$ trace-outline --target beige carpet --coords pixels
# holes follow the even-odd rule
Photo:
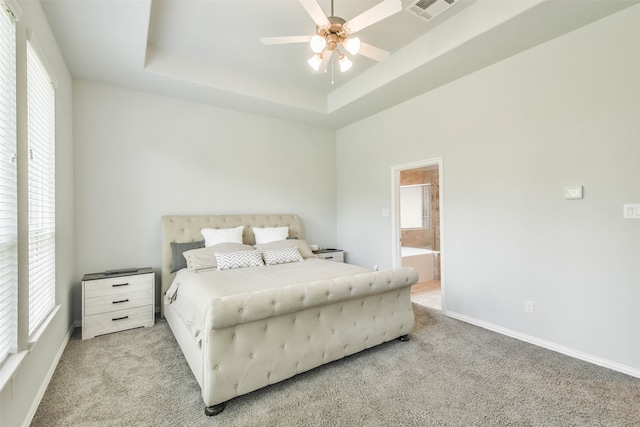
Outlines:
[[[416,325],[408,343],[393,341],[319,368],[229,402],[225,411],[216,417],[205,417],[198,387],[166,323],[160,320],[153,328],[132,330],[81,342],[77,331],[65,350],[31,426],[398,426],[640,426],[640,380],[447,318],[436,311],[415,305]]]

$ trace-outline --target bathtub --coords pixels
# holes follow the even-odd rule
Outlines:
[[[409,247],[401,247],[401,265],[404,267],[412,267],[419,273],[419,282],[426,281],[435,280],[439,279],[437,264],[437,258],[440,252],[429,249]]]

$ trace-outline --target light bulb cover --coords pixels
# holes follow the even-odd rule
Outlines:
[[[345,40],[343,44],[345,49],[350,53],[353,55],[355,55],[359,52],[361,45],[360,39],[357,37],[353,37],[355,38],[349,38]]]
[[[346,55],[342,54],[339,59],[339,63],[340,69],[341,72],[345,72],[349,70],[352,66],[353,65],[352,63]]]
[[[312,69],[316,71],[318,71],[320,66],[322,63],[322,57],[320,54],[316,54],[307,61],[307,62]]]
[[[326,46],[326,39],[318,35],[314,35],[311,39],[310,41],[310,45],[311,49],[314,53],[321,53],[324,49]]]

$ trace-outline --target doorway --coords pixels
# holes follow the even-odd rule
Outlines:
[[[419,273],[419,281],[412,287],[411,298],[414,303],[440,310],[444,307],[442,268],[441,232],[442,228],[442,159],[438,158],[415,163],[396,166],[392,168],[394,218],[392,219],[393,227],[394,266],[412,267]]]

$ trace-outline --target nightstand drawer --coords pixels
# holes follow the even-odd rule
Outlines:
[[[84,301],[84,308],[86,316],[102,313],[148,305],[153,297],[153,293],[152,288],[147,288],[149,289],[119,294],[93,297],[86,297]]]
[[[154,323],[154,314],[151,306],[145,306],[128,309],[115,311],[87,316],[84,318],[83,329],[83,336],[93,337],[99,335],[110,333],[143,326],[152,326]]]
[[[332,261],[337,262],[344,262],[344,252],[340,250],[334,250],[330,251],[320,251],[315,253],[315,255],[321,258]]]
[[[108,278],[93,280],[85,282],[85,298],[107,296],[128,293],[143,290],[152,290],[154,283],[154,276],[151,272],[150,274],[133,275],[129,276]]]

